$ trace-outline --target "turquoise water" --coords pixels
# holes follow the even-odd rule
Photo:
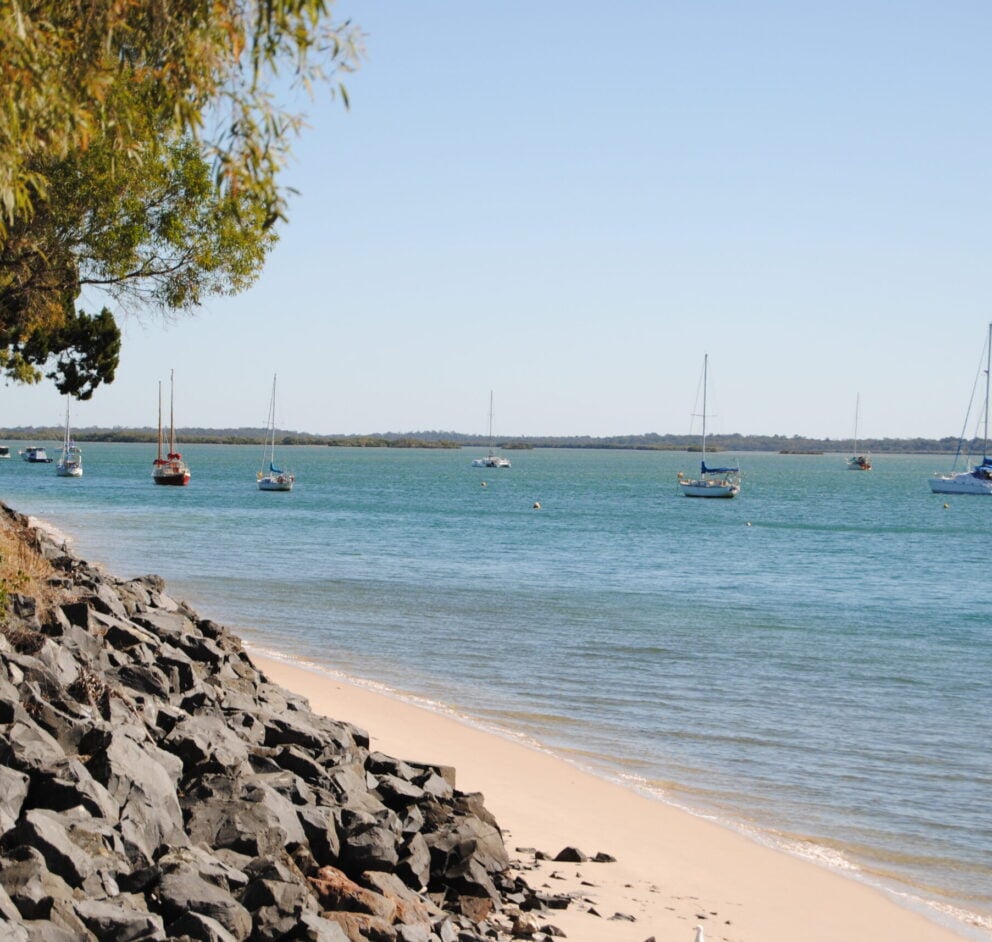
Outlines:
[[[843,456],[743,455],[744,489],[737,501],[692,501],[676,494],[676,471],[692,471],[696,458],[672,453],[543,450],[511,453],[512,471],[470,468],[473,451],[293,448],[280,455],[299,475],[293,494],[259,493],[253,485],[261,449],[233,446],[188,446],[193,482],[185,489],[152,487],[149,445],[84,445],[85,478],[57,479],[51,467],[0,461],[0,495],[16,509],[48,519],[70,536],[79,552],[125,577],[155,571],[202,612],[237,627],[248,640],[447,706],[480,722],[541,744],[586,766],[877,884],[971,924],[992,927],[992,598],[988,556],[992,500],[930,495],[925,477],[950,462],[930,457],[878,456],[871,474],[847,472]]]

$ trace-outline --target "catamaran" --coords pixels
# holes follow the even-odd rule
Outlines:
[[[257,485],[259,490],[266,491],[291,491],[295,481],[295,474],[278,468],[274,463],[275,429],[276,378],[274,374],[268,418],[267,432],[265,446],[263,450],[263,460],[262,467],[257,474]]]
[[[170,371],[170,421],[169,450],[165,457],[162,456],[163,440],[161,406],[161,382],[159,382],[158,435],[158,445],[157,456],[154,462],[152,475],[153,483],[158,485],[181,486],[188,485],[191,475],[190,470],[182,458],[182,454],[175,450],[174,399],[174,371]]]
[[[965,439],[971,408],[970,404],[950,474],[935,474],[928,480],[931,492],[941,494],[984,495],[992,495],[992,461],[989,457],[989,417],[990,395],[990,372],[992,372],[992,323],[990,323],[984,351],[985,359],[985,375],[984,436],[982,461],[969,470],[955,472],[954,468],[960,458]]]
[[[473,467],[482,467],[506,469],[511,468],[511,462],[507,459],[497,455],[495,452],[493,427],[493,393],[491,389],[490,398],[489,425],[489,448],[486,456],[473,459],[472,464]]]
[[[81,450],[72,439],[70,431],[69,418],[69,400],[67,396],[66,401],[66,416],[63,448],[56,467],[56,475],[63,477],[79,477],[83,476],[82,455]]]
[[[739,493],[741,484],[740,470],[738,466],[726,467],[708,467],[706,463],[708,362],[708,354],[704,356],[703,379],[703,398],[700,477],[696,478],[688,478],[682,472],[678,472],[678,482],[684,496],[703,498],[733,498]]]

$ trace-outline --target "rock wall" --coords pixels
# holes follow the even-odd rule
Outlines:
[[[451,769],[400,760],[369,750],[369,736],[353,725],[315,715],[304,699],[266,681],[231,632],[169,597],[157,576],[121,581],[79,559],[41,530],[29,530],[30,539],[58,573],[49,582],[58,603],[42,607],[33,597],[12,594],[0,634],[0,938],[7,940],[184,940],[457,942],[507,937],[520,922],[508,910],[542,908],[540,897],[508,873],[509,858],[499,829],[479,795],[458,792]],[[4,506],[7,522],[23,530],[27,520]]]

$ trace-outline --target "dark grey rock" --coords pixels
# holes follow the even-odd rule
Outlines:
[[[184,775],[189,776],[223,772],[235,773],[245,765],[249,756],[247,744],[231,730],[228,723],[220,716],[194,716],[181,719],[161,742],[162,747],[180,758],[183,764]]]
[[[185,871],[194,873],[202,879],[236,895],[248,885],[250,879],[245,869],[251,862],[250,858],[244,857],[237,861],[227,859],[200,846],[171,849],[157,859],[157,868],[159,874]]]
[[[399,860],[399,848],[398,821],[388,811],[374,815],[366,812],[344,809],[341,814],[339,835],[341,844],[340,858],[342,867],[346,873],[353,876],[368,870],[393,872]],[[388,825],[395,822],[395,829]]]
[[[305,838],[309,844],[312,855],[319,866],[336,864],[340,855],[340,842],[338,837],[336,821],[332,809],[324,805],[308,805],[297,809],[297,814],[304,831]]]
[[[304,912],[300,917],[297,923],[283,938],[283,942],[349,942],[349,938],[338,923],[309,912]]]
[[[183,803],[187,815],[186,830],[193,843],[202,842],[213,848],[227,848],[252,857],[278,853],[291,841],[302,843],[307,839],[292,804],[273,790],[257,782],[234,782],[222,776],[207,776],[184,796]]]
[[[121,899],[111,900],[84,899],[75,903],[75,911],[86,927],[100,939],[113,940],[117,942],[135,942],[157,938],[165,939],[164,924],[160,915],[122,905]]]
[[[164,874],[158,884],[156,892],[161,913],[170,924],[187,912],[193,912],[210,917],[218,922],[239,942],[249,937],[252,929],[252,919],[250,913],[229,893],[212,883],[206,881],[191,871],[178,871]]]
[[[48,919],[54,902],[59,899],[69,901],[73,899],[72,889],[62,878],[49,872],[43,856],[38,850],[30,847],[22,847],[0,861],[0,883],[24,919]]]
[[[177,784],[181,771],[181,761],[156,746],[150,740],[140,741],[141,731],[130,727],[109,729],[104,741],[86,763],[87,769],[105,787],[121,808],[121,833],[130,854],[150,862],[157,848],[163,845],[181,845],[187,842],[183,833],[183,819],[177,796]]]
[[[271,747],[289,745],[296,745],[311,749],[320,749],[324,742],[322,733],[306,723],[302,718],[287,715],[281,716],[270,715],[261,717],[266,729],[264,745]]]
[[[101,617],[99,612],[94,613],[91,607],[91,619],[103,624],[105,628],[104,637],[105,642],[120,651],[126,650],[142,645],[152,648],[157,647],[157,640],[153,634],[122,618],[106,617]]]
[[[153,665],[135,664],[126,664],[112,672],[110,676],[116,683],[137,694],[161,699],[165,699],[169,696],[171,688],[169,679],[163,671]]]
[[[198,942],[236,942],[236,937],[231,933],[218,921],[200,913],[188,912],[183,914],[167,926],[167,932],[170,939],[185,937]]]
[[[407,885],[419,890],[427,887],[430,881],[430,870],[431,860],[430,849],[422,833],[416,832],[405,842],[400,854],[396,871]]]
[[[34,848],[40,852],[50,873],[59,877],[71,886],[78,887],[95,868],[95,863],[81,848],[70,839],[67,829],[68,822],[57,813],[39,809],[27,811],[19,821],[16,827],[3,836],[2,845],[5,852],[24,846]]]
[[[1,882],[0,885],[0,922],[6,921],[8,922],[20,920],[20,913]]]
[[[46,732],[36,723],[26,717],[13,721],[0,744],[0,763],[24,771],[29,771],[49,768],[57,764],[65,758],[65,752],[56,739]]]
[[[415,804],[423,800],[425,796],[423,790],[404,779],[392,774],[379,775],[375,789],[385,805],[395,811],[402,811],[410,805]]]
[[[16,822],[28,792],[30,778],[25,774],[0,765],[0,835],[12,828]]]

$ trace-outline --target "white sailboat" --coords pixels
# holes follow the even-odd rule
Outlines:
[[[741,484],[740,470],[738,466],[709,468],[706,464],[708,361],[708,353],[704,358],[702,427],[701,448],[702,452],[700,474],[699,478],[688,478],[680,471],[678,475],[678,482],[684,496],[703,498],[733,498],[739,493]]]
[[[69,416],[69,400],[67,396],[66,401],[66,416],[63,448],[56,466],[56,475],[63,477],[79,477],[83,476],[82,455],[81,450],[72,439],[70,431]]]
[[[484,457],[473,459],[472,464],[473,467],[481,467],[507,469],[511,468],[511,462],[507,459],[495,454],[493,424],[493,393],[491,389],[490,400],[489,423],[489,445],[488,454]]]
[[[931,492],[941,494],[992,495],[992,461],[989,457],[989,417],[990,395],[990,372],[992,372],[992,323],[989,323],[985,349],[985,370],[984,436],[982,461],[968,470],[957,472],[953,470],[956,465],[964,444],[968,421],[967,415],[952,469],[948,475],[934,474],[929,480]]]
[[[279,491],[284,492],[291,491],[295,482],[295,475],[276,466],[274,461],[275,433],[276,375],[274,375],[270,402],[265,445],[263,451],[263,459],[262,466],[257,475],[257,485],[259,490],[266,491]]]
[[[872,470],[872,464],[868,455],[858,455],[858,438],[859,424],[860,402],[860,394],[856,395],[856,405],[854,431],[854,454],[847,462],[847,470],[868,471]]]

